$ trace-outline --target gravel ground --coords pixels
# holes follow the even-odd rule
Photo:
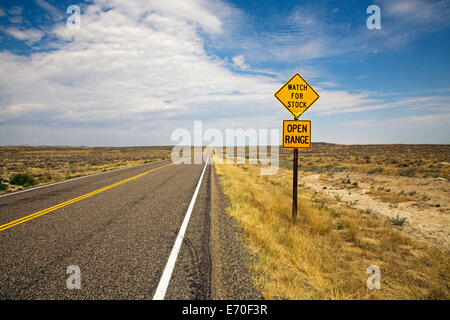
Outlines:
[[[216,174],[212,165],[211,180],[211,210],[210,216],[211,220],[210,239],[212,268],[211,281],[211,295],[212,299],[222,300],[233,299],[263,299],[262,295],[253,287],[251,275],[248,270],[247,266],[250,261],[251,256],[240,242],[241,232],[236,221],[225,212],[228,205],[225,195],[222,193],[219,178]]]

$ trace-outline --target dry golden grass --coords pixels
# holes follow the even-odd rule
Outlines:
[[[337,201],[322,198],[321,194],[300,188],[299,209],[298,221],[293,225],[291,217],[291,183],[290,171],[282,168],[278,174],[271,176],[260,176],[260,166],[252,165],[215,165],[221,177],[222,187],[230,202],[229,214],[238,220],[244,232],[244,242],[256,258],[249,267],[255,276],[255,284],[266,299],[449,299],[450,262],[448,249],[430,247],[409,237],[385,219],[380,219],[348,207]],[[381,270],[381,290],[369,290],[366,286],[367,275],[366,270],[369,265],[378,265]]]
[[[389,189],[372,188],[368,193],[372,195],[376,198],[392,203],[398,203],[408,201],[415,201],[420,200],[420,196],[416,193],[412,194],[406,193],[402,193],[394,192]]]
[[[17,147],[0,147],[0,183],[7,186],[7,189],[0,193],[22,190],[21,186],[11,185],[8,183],[12,176],[19,173],[26,173],[30,174],[35,178],[37,185],[50,183],[86,175],[140,164],[170,158],[172,147],[157,146],[151,147],[97,147],[93,148],[83,147],[70,147],[22,146]]]

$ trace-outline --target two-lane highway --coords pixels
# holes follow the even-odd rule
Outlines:
[[[204,176],[199,186],[197,196],[165,295],[165,299],[201,299],[210,297],[210,272],[211,266],[208,241],[209,236],[210,164],[175,165],[167,160],[88,177],[11,195],[0,198],[0,298],[5,299],[152,299],[163,274],[203,171]],[[70,275],[65,272],[70,265],[79,266],[81,273],[81,289],[68,289],[65,282]]]

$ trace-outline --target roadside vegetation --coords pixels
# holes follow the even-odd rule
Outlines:
[[[375,215],[370,207],[359,211],[338,198],[326,198],[322,193],[305,188],[300,185],[298,222],[293,223],[291,216],[292,183],[291,170],[281,168],[275,176],[260,176],[260,165],[215,165],[220,176],[222,188],[229,201],[228,213],[238,221],[243,231],[242,240],[254,257],[249,266],[254,276],[255,285],[266,299],[450,299],[450,267],[449,250],[445,247],[436,247],[415,239],[403,231],[401,225],[410,223],[405,218],[397,216],[391,220]],[[366,282],[369,275],[365,270],[373,264],[381,268],[381,290],[367,290]]]
[[[405,217],[400,217],[398,213],[397,214],[396,216],[389,219],[393,224],[397,226],[401,226],[406,222],[407,218]]]
[[[15,185],[19,186],[28,187],[32,186],[36,184],[36,182],[33,176],[33,175],[26,173],[22,174],[20,173],[18,174],[14,174],[9,181],[10,186],[11,185]]]
[[[82,176],[155,161],[170,158],[172,147],[157,146],[151,147],[98,147],[94,148],[84,147],[59,147],[37,146],[19,146],[17,147],[0,147],[0,193],[11,192],[35,186],[64,180]]]
[[[308,150],[302,150],[300,155],[299,170],[304,172],[326,174],[331,176],[336,173],[345,171],[357,173],[362,173],[370,175],[379,175],[426,178],[435,178],[450,179],[450,145],[339,145],[324,143],[313,143],[313,147]],[[280,148],[280,166],[287,168],[292,169],[292,152],[288,149]]]

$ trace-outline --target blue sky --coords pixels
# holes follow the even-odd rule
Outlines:
[[[301,118],[312,120],[312,140],[339,143],[450,143],[450,3],[444,0],[300,1],[137,0],[133,1],[97,0],[84,2],[35,0],[31,1],[1,1],[0,10],[0,144],[73,145],[156,145],[172,144],[171,133],[178,128],[193,129],[194,120],[202,120],[204,129],[215,128],[224,131],[229,128],[281,129],[282,120],[292,117],[273,95],[294,73],[299,72],[320,94],[320,98]],[[367,7],[374,4],[381,8],[381,29],[370,30],[366,27]],[[66,10],[71,4],[81,7],[81,29],[68,29]]]

